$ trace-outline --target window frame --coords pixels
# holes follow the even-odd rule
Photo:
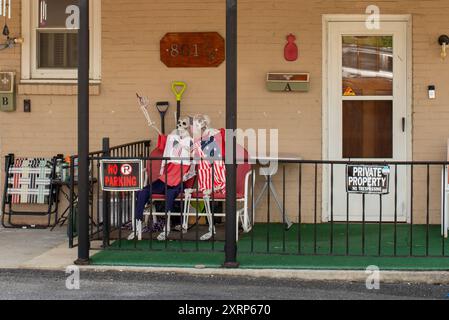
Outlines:
[[[55,82],[74,82],[77,78],[77,69],[68,69],[38,68],[38,60],[37,34],[39,29],[38,22],[38,0],[22,0],[22,36],[24,40],[22,47],[22,82],[40,82],[44,80]],[[101,1],[90,1],[90,77],[91,81],[96,82],[101,81]],[[52,28],[45,28],[44,31],[55,31],[62,30],[66,31],[68,29]]]

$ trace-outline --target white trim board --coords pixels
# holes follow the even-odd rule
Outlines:
[[[77,70],[36,69],[36,29],[32,26],[37,26],[37,22],[38,16],[37,11],[38,4],[37,0],[22,0],[22,14],[21,18],[22,24],[22,37],[25,41],[22,45],[21,68],[21,80],[59,79],[64,80],[77,79]],[[101,1],[90,1],[91,12],[90,19],[91,30],[90,44],[91,48],[90,53],[90,78],[93,80],[101,80],[101,65],[102,51],[101,42],[102,36],[101,5]]]

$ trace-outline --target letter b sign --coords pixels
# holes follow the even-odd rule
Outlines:
[[[14,95],[9,93],[7,94],[0,94],[0,111],[8,112],[15,111]]]

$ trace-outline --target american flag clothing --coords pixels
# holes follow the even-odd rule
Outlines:
[[[220,132],[212,129],[206,131],[201,140],[195,143],[195,148],[196,154],[200,159],[198,166],[198,187],[201,192],[208,190],[215,192],[224,192],[226,187],[226,171],[223,159],[222,137]]]
[[[167,140],[164,151],[164,158],[168,158],[171,159],[167,162],[172,163],[183,164],[190,165],[190,161],[182,161],[178,158],[186,158],[190,159],[191,155],[191,149],[193,144],[193,140],[190,136],[182,137],[176,134],[172,134],[167,137]]]
[[[188,174],[190,169],[190,165],[186,165],[182,166],[178,164],[173,163],[169,163],[166,167],[166,171],[162,173],[159,179],[170,187],[174,187],[179,185],[183,182],[188,181],[184,179],[186,179],[186,175]]]
[[[194,168],[192,162],[188,160],[179,160],[180,158],[189,159],[191,158],[191,149],[193,144],[193,140],[190,136],[182,137],[176,134],[170,134],[167,138],[163,156],[166,159],[171,159],[162,162],[159,180],[164,182],[170,186],[175,186],[181,184],[181,174],[183,174],[183,182],[190,180],[194,175]]]
[[[223,161],[207,161],[203,160],[199,162],[198,173],[198,183],[199,189],[202,193],[207,190],[211,190],[214,192],[224,192],[226,187],[226,172],[225,165]]]

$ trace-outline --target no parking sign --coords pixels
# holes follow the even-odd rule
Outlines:
[[[101,186],[103,191],[116,192],[135,192],[143,189],[144,178],[143,165],[143,161],[139,160],[102,160],[100,163],[100,172]]]

